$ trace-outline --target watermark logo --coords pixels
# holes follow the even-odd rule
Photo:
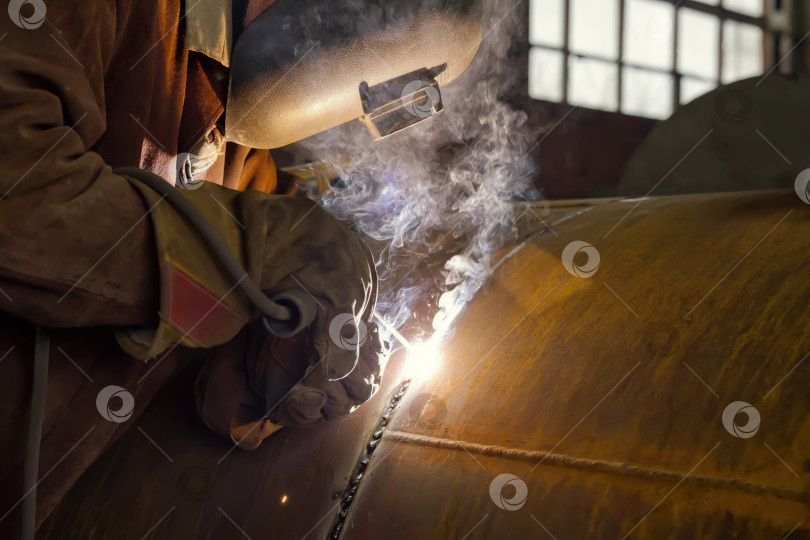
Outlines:
[[[810,205],[810,167],[800,172],[796,178],[794,186],[797,194],[802,201]]]
[[[745,123],[751,116],[753,111],[753,102],[749,96],[741,91],[734,88],[727,88],[716,95],[714,102],[715,113],[724,121],[728,123],[737,125]]]
[[[761,417],[759,411],[750,404],[742,401],[736,401],[729,404],[724,410],[722,414],[722,423],[726,430],[732,435],[736,437],[745,439],[753,437],[757,432],[760,426]],[[743,413],[747,416],[747,421],[745,425],[738,425],[735,421],[738,414]]]
[[[531,200],[525,204],[525,208],[518,216],[518,220],[525,215],[533,215],[534,217],[542,220],[551,214],[551,207],[549,201],[546,199],[538,199],[536,200]]]
[[[175,186],[190,190],[196,190],[203,186],[205,180],[201,178],[194,178],[194,163],[199,158],[193,154],[187,153],[182,153],[177,156],[175,164],[176,181]]]
[[[529,210],[540,218],[546,218],[550,216],[551,210],[550,203],[548,199],[542,199],[534,202],[534,207]]]
[[[576,277],[585,278],[589,278],[593,276],[598,269],[600,262],[600,255],[597,249],[588,243],[583,241],[573,241],[564,248],[562,255],[562,261],[563,265],[568,272]],[[583,253],[588,256],[584,264],[577,265],[574,260],[579,253]]]
[[[134,410],[134,397],[128,391],[121,387],[115,385],[111,385],[102,389],[97,396],[96,401],[96,407],[102,417],[111,422],[118,423],[122,423],[128,420],[131,416]],[[116,410],[111,409],[110,402],[114,398],[119,398],[122,402],[119,408]]]
[[[654,321],[649,323],[645,331],[644,344],[646,351],[653,357],[666,357],[671,355],[680,341],[680,335],[678,329],[666,322]]]
[[[11,19],[14,24],[21,28],[32,30],[39,28],[44,22],[46,15],[46,6],[43,0],[10,0],[8,7],[8,12]],[[22,13],[25,7],[26,14]]]
[[[203,468],[195,465],[190,465],[181,470],[176,479],[176,486],[179,492],[187,499],[196,502],[202,502],[208,499],[211,491],[212,479],[210,472]]]
[[[510,511],[516,511],[523,507],[527,499],[528,493],[528,488],[525,482],[513,474],[505,473],[494,478],[490,485],[489,492],[491,498],[495,505],[502,509]],[[504,497],[504,487],[510,486],[514,489],[514,493],[510,498]]]
[[[443,400],[430,393],[422,393],[414,398],[409,407],[410,419],[418,426],[433,429],[437,428],[442,425],[444,419],[447,415],[447,406]]]
[[[408,101],[403,105],[407,112],[415,116],[422,118],[430,117],[434,112],[435,106],[439,104],[441,99],[439,90],[435,87],[421,80],[416,80],[405,85],[401,94],[401,99]],[[413,95],[419,93],[421,95]]]
[[[367,328],[364,322],[360,320],[350,313],[342,313],[333,318],[329,326],[329,335],[332,341],[339,347],[346,350],[356,350],[363,345],[367,336]]]

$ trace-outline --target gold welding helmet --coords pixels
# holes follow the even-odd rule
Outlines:
[[[481,0],[279,0],[252,22],[238,38],[232,54],[226,121],[227,140],[255,148],[278,148],[355,119],[363,121],[376,140],[428,118],[442,110],[441,87],[459,76],[473,60],[482,39]]]

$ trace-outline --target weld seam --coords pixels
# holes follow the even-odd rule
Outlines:
[[[481,444],[470,442],[415,434],[401,431],[392,430],[385,434],[384,440],[406,444],[458,451],[463,451],[486,456],[522,461],[549,466],[556,466],[573,469],[640,478],[660,482],[687,482],[700,486],[743,492],[758,495],[764,495],[804,502],[810,501],[810,493],[737,479],[691,475],[673,471],[641,467],[624,463],[575,457],[557,453]]]

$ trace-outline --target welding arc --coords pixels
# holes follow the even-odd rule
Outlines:
[[[391,332],[392,335],[404,345],[407,350],[411,350],[411,345],[409,341],[392,325],[388,323],[380,313],[375,310],[373,312],[374,316],[384,328]]]
[[[316,312],[314,306],[307,305],[308,299],[296,294],[294,299],[284,294],[283,305],[265,295],[251,279],[212,225],[192,202],[176,188],[154,173],[141,169],[127,167],[115,169],[114,173],[139,181],[163,196],[192,223],[241,290],[270,320],[264,327],[280,337],[289,337],[310,324],[314,319]]]

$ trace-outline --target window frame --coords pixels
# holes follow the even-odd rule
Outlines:
[[[561,53],[563,57],[562,90],[563,99],[559,103],[569,105],[570,87],[570,73],[569,58],[573,57],[600,61],[610,63],[618,69],[616,80],[616,110],[610,112],[628,115],[622,111],[622,101],[624,89],[624,67],[653,73],[666,74],[672,76],[672,112],[681,107],[681,82],[683,78],[700,78],[678,70],[679,14],[681,9],[688,9],[715,16],[719,22],[719,37],[716,44],[718,57],[717,68],[714,78],[717,86],[724,84],[722,79],[724,60],[723,42],[726,20],[757,26],[762,31],[763,41],[763,73],[767,72],[775,63],[773,55],[777,48],[773,42],[779,35],[769,27],[767,14],[770,1],[764,0],[763,13],[759,16],[753,16],[728,9],[723,5],[725,0],[718,0],[718,5],[705,4],[696,0],[653,0],[672,5],[674,9],[673,13],[671,69],[658,68],[625,61],[624,38],[627,0],[618,0],[618,60],[591,54],[575,52],[570,49],[571,27],[571,0],[561,0],[563,4],[563,27],[561,47],[538,43],[532,43],[529,36],[529,49],[537,48]]]

